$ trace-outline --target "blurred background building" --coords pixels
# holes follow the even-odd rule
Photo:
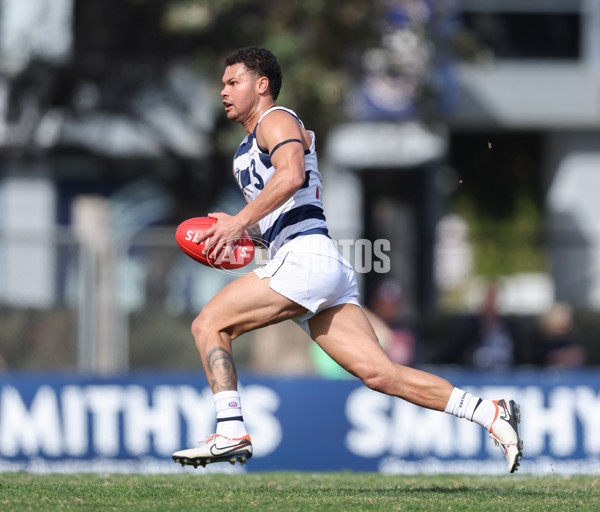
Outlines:
[[[509,323],[514,349],[511,365],[540,364],[533,347],[538,319],[557,303],[568,304],[585,357],[578,364],[600,362],[598,310],[600,306],[600,206],[595,197],[600,185],[600,0],[417,0],[347,1],[341,9],[322,2],[215,2],[196,0],[1,0],[0,5],[0,361],[6,370],[41,369],[79,370],[106,373],[143,368],[200,368],[188,327],[196,314],[217,290],[235,276],[200,267],[177,249],[172,236],[179,221],[215,210],[234,212],[243,204],[227,169],[242,132],[223,119],[218,94],[224,56],[237,47],[255,44],[270,47],[282,61],[285,83],[281,102],[294,108],[317,134],[326,192],[325,205],[331,233],[356,267],[366,305],[384,280],[393,279],[402,286],[402,317],[419,331],[417,364],[454,364],[446,355],[455,320],[477,314],[492,282],[498,311]],[[249,336],[237,345],[242,370],[266,373],[314,373],[318,370],[300,330],[294,336],[285,328]]]

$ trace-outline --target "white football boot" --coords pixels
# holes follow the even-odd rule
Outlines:
[[[507,403],[504,399],[492,401],[496,406],[496,416],[490,428],[490,439],[498,446],[506,456],[508,466],[508,470],[511,474],[518,469],[522,456],[523,442],[520,438],[518,432],[518,424],[520,421],[520,406],[512,400]]]
[[[244,464],[252,455],[253,449],[249,435],[239,438],[231,438],[223,436],[219,434],[214,434],[205,441],[200,443],[197,448],[186,449],[176,452],[172,455],[172,459],[183,466],[187,465],[191,465],[197,468],[199,464],[204,467],[209,463],[229,461],[233,465],[236,461]]]

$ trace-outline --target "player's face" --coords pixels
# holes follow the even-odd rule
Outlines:
[[[221,92],[222,100],[225,107],[227,118],[235,122],[243,123],[251,114],[258,101],[259,96],[257,90],[257,77],[242,64],[239,63],[226,67],[223,77],[223,82],[224,86]]]

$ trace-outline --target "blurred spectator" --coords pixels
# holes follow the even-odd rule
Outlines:
[[[476,314],[460,318],[452,330],[450,336],[450,343],[446,351],[445,363],[459,364],[481,368],[507,368],[512,366],[514,361],[514,339],[509,322],[499,313],[497,299],[497,287],[491,283],[485,290],[480,311]]]
[[[388,354],[391,360],[402,365],[409,366],[415,362],[416,344],[416,329],[406,321],[404,312],[405,304],[405,295],[401,285],[394,279],[386,279],[374,292],[371,303],[372,312],[366,311],[380,342]]]
[[[568,304],[556,303],[546,314],[542,316],[532,338],[533,359],[535,364],[552,367],[572,368],[581,366],[585,364],[587,356],[586,349],[577,343],[574,334],[572,310]]]

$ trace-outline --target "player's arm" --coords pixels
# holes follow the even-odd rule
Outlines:
[[[257,222],[283,204],[296,193],[305,181],[305,162],[304,153],[307,135],[295,117],[285,111],[277,110],[264,117],[257,129],[257,140],[260,146],[270,153],[272,164],[275,168],[275,172],[265,187],[254,201],[248,204],[237,216],[246,227]]]
[[[240,236],[243,232],[290,199],[303,184],[305,179],[304,155],[305,145],[308,145],[308,135],[298,122],[295,117],[284,111],[275,111],[264,117],[257,130],[257,138],[259,145],[270,153],[275,172],[256,199],[248,204],[236,215],[232,216],[222,213],[209,214],[220,220],[212,229],[216,242],[210,249],[210,257],[218,257],[223,247]]]

